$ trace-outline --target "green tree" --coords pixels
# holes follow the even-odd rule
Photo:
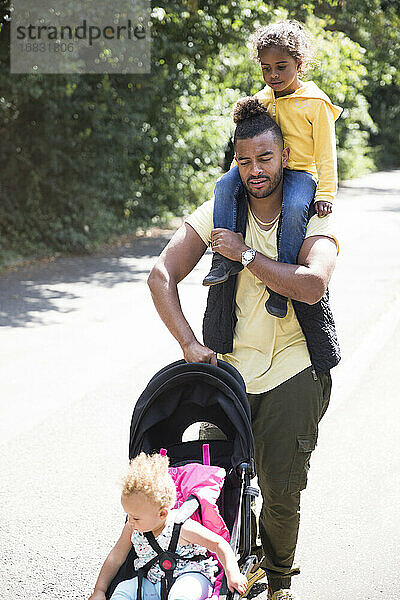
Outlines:
[[[3,19],[9,2],[0,0],[0,19],[4,24],[0,33],[0,129],[2,136],[0,151],[0,261],[11,254],[30,254],[69,250],[81,252],[92,248],[112,236],[164,221],[172,214],[180,214],[207,198],[221,170],[232,128],[231,109],[238,96],[257,92],[263,84],[259,69],[249,58],[247,44],[254,27],[286,15],[306,21],[317,39],[320,64],[310,75],[345,111],[337,124],[340,174],[347,177],[373,167],[374,159],[381,164],[399,164],[399,20],[398,3],[349,0],[287,0],[262,2],[258,0],[178,0],[152,3],[152,75],[10,75],[9,70],[9,23]],[[369,149],[371,138],[375,146],[375,153]]]

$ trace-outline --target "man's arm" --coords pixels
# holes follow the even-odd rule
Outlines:
[[[202,362],[216,364],[216,356],[213,351],[200,343],[196,338],[193,331],[183,314],[177,288],[177,284],[185,278],[194,268],[206,250],[206,246],[199,236],[191,226],[185,223],[174,235],[158,259],[149,276],[148,281],[154,303],[159,315],[164,323],[180,345],[186,362]]]
[[[257,251],[255,258],[247,267],[255,276],[274,291],[295,300],[310,304],[314,304],[321,299],[326,290],[336,263],[337,248],[334,239],[324,236],[312,236],[305,239],[300,250],[297,265],[282,263],[272,260]],[[211,234],[211,238],[214,250],[233,260],[241,261],[241,253],[249,248],[244,242],[242,235],[225,229],[214,229]]]

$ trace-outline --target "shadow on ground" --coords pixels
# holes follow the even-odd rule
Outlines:
[[[81,283],[88,283],[105,287],[111,287],[122,282],[135,282],[147,276],[152,263],[147,268],[143,268],[143,263],[139,266],[134,259],[155,259],[168,242],[173,232],[166,232],[156,237],[148,238],[139,238],[128,244],[88,256],[76,256],[43,260],[26,265],[6,270],[0,273],[0,326],[18,327],[41,322],[37,313],[44,313],[48,311],[73,312],[73,308],[62,309],[59,305],[60,300],[73,300],[79,298],[73,292],[62,290],[62,284]],[[53,288],[60,285],[60,289]]]
[[[370,206],[365,210],[368,212],[400,212],[400,196],[399,189],[384,189],[376,187],[361,186],[351,185],[350,182],[347,186],[346,184],[340,186],[341,199],[347,202],[353,201],[360,202],[365,202],[367,196],[368,197],[370,204],[374,197],[379,198],[379,202],[376,207]],[[382,197],[388,200],[386,206],[382,206]]]
[[[350,185],[340,185],[340,191],[353,192],[358,195],[368,195],[391,196],[399,196],[399,189],[387,189],[368,187],[358,187]]]

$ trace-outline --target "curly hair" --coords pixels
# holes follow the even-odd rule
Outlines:
[[[313,40],[311,35],[305,27],[299,22],[295,20],[284,20],[269,25],[258,28],[251,37],[252,47],[252,57],[260,64],[260,52],[268,48],[274,47],[278,47],[285,51],[300,64],[299,71],[302,75],[315,64],[314,58],[315,52],[313,46]]]
[[[283,136],[280,128],[274,120],[270,117],[266,108],[256,97],[245,97],[238,100],[234,106],[233,111],[233,119],[236,125],[234,136],[234,147],[238,139],[247,139],[252,138],[266,131],[270,131],[277,142],[283,147]]]
[[[163,456],[159,454],[148,455],[142,452],[130,461],[129,467],[128,471],[122,480],[122,496],[129,496],[136,493],[141,493],[145,495],[149,501],[155,504],[169,508],[172,508],[176,501],[176,488],[168,470],[169,464],[169,460],[167,456]]]

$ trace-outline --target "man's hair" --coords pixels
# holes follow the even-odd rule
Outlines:
[[[168,457],[158,454],[148,455],[143,452],[131,460],[128,471],[122,480],[122,496],[128,496],[141,493],[146,496],[151,503],[172,508],[176,501],[176,489],[171,476],[168,471],[169,463]]]
[[[265,132],[271,132],[275,140],[283,150],[284,145],[282,133],[280,128],[272,118],[268,114],[266,107],[257,99],[253,97],[245,97],[238,100],[235,105],[233,111],[233,119],[236,125],[233,142],[235,146],[238,139],[247,139],[255,137]]]

